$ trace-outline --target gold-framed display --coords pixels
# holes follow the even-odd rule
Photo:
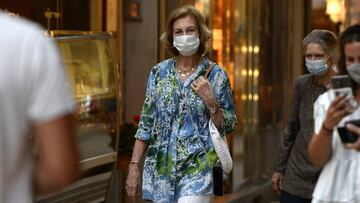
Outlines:
[[[112,172],[116,166],[118,144],[120,111],[119,82],[119,78],[116,60],[112,45],[112,37],[110,33],[77,32],[75,31],[53,31],[49,33],[56,40],[65,68],[68,77],[69,85],[73,91],[78,107],[76,115],[77,127],[76,138],[80,156],[80,164],[82,171],[82,175],[80,180],[61,191],[57,193],[37,198],[37,202],[52,202],[56,201],[69,202],[99,202],[104,201],[111,185]]]

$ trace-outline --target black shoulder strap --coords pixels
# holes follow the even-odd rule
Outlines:
[[[216,63],[210,61],[209,63],[209,67],[206,72],[204,76],[205,78],[209,78],[208,77],[211,71],[216,64]]]

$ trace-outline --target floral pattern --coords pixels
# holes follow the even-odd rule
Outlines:
[[[147,141],[149,145],[144,165],[143,178],[143,198],[157,202],[173,202],[183,196],[208,195],[212,195],[212,166],[216,163],[217,157],[212,144],[209,132],[208,123],[210,117],[209,112],[201,98],[195,94],[191,88],[191,82],[199,76],[204,74],[209,66],[209,60],[205,58],[199,65],[195,72],[185,81],[180,80],[175,71],[176,63],[176,59],[172,58],[160,63],[153,67],[148,80],[146,96],[142,112],[138,130],[135,137],[142,140]],[[213,88],[216,98],[223,113],[223,122],[220,133],[224,136],[234,130],[237,120],[228,77],[224,70],[216,65],[211,72],[209,76],[209,80]]]

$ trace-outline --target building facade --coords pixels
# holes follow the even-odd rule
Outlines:
[[[113,34],[120,74],[121,121],[126,122],[131,120],[133,116],[140,113],[143,104],[147,79],[151,67],[160,61],[170,56],[161,44],[159,39],[165,28],[166,19],[174,8],[187,4],[193,5],[204,13],[207,24],[212,32],[208,57],[222,66],[227,72],[230,78],[239,121],[237,129],[230,137],[230,146],[235,164],[232,175],[225,185],[228,193],[238,193],[230,198],[243,198],[243,202],[256,200],[260,202],[277,197],[270,189],[270,180],[277,151],[278,142],[284,122],[287,118],[292,86],[294,79],[305,72],[303,61],[302,39],[310,31],[315,28],[324,28],[339,32],[345,26],[359,22],[359,2],[354,0],[347,0],[339,1],[345,10],[339,12],[344,14],[344,18],[332,23],[330,13],[325,9],[330,1],[310,0],[301,0],[297,1],[287,0],[81,0],[77,1],[63,0],[55,0],[51,1],[37,0],[33,3],[19,0],[3,0],[0,4],[0,8],[5,8],[11,12],[18,13],[38,22],[48,29],[58,29],[108,31]],[[253,192],[248,192],[251,187]]]

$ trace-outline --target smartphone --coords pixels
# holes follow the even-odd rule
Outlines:
[[[336,75],[338,76],[333,76],[331,80],[333,90],[334,90],[336,98],[338,96],[346,96],[347,99],[348,97],[351,106],[355,109],[357,107],[357,103],[353,95],[353,90],[352,92],[353,86],[354,84],[352,79],[347,75]]]
[[[342,143],[352,143],[356,142],[359,136],[354,133],[350,131],[345,127],[346,125],[346,124],[350,123],[356,126],[360,127],[360,119],[358,120],[353,120],[345,122],[345,126],[343,127],[338,127],[337,129],[341,139]]]
[[[353,86],[353,82],[349,75],[336,75],[334,76],[333,76],[331,80],[332,86],[335,89],[346,87],[348,87],[352,88]]]
[[[353,82],[352,82],[351,78],[347,75],[336,75],[338,76],[333,76],[331,80],[332,87],[334,90],[336,96],[346,96],[350,98],[353,96],[352,91]]]

